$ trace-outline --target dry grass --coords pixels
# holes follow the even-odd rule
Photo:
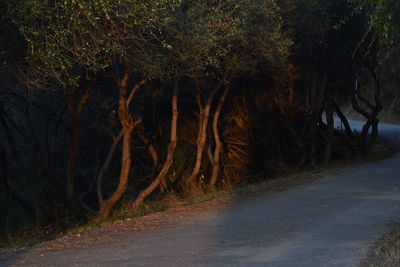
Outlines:
[[[368,254],[366,259],[358,266],[363,267],[396,267],[400,266],[400,228],[398,225],[390,232],[386,234],[378,241],[374,245],[370,250]],[[399,144],[395,144],[389,140],[380,137],[378,144],[373,148],[373,152],[371,156],[370,155],[370,160],[377,160],[385,158],[399,151]]]
[[[396,228],[389,233],[385,234],[374,246],[370,251],[367,257],[359,266],[362,267],[396,267],[400,266],[400,228]]]

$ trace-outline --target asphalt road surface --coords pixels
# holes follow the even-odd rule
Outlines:
[[[328,266],[354,266],[364,258],[370,246],[384,233],[390,230],[394,222],[400,221],[400,153],[391,158],[378,162],[361,164],[336,172],[327,172],[325,177],[313,183],[283,192],[263,195],[250,200],[238,202],[225,209],[197,216],[188,224],[166,227],[154,230],[137,231],[111,236],[106,243],[95,244],[86,248],[70,248],[46,252],[39,252],[33,247],[14,254],[0,264],[4,266],[148,266]],[[380,124],[380,133],[395,140],[400,134],[400,127],[395,125]],[[359,122],[352,122],[352,127],[359,128]]]

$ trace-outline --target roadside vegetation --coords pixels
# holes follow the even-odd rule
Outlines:
[[[394,230],[386,234],[371,248],[367,258],[358,266],[363,267],[395,267],[400,265],[400,229],[397,225]]]
[[[374,146],[370,151],[366,158],[360,157],[352,160],[336,161],[327,166],[321,165],[313,169],[298,167],[282,170],[280,173],[254,183],[245,183],[238,187],[223,188],[218,190],[203,192],[196,195],[192,194],[184,197],[171,191],[157,198],[150,199],[144,202],[140,209],[133,213],[130,208],[130,201],[123,201],[114,211],[110,217],[104,220],[98,220],[96,216],[88,219],[87,222],[73,224],[59,232],[53,230],[51,224],[43,228],[35,228],[29,227],[25,229],[21,229],[17,232],[9,232],[1,244],[0,251],[0,255],[7,255],[19,250],[41,242],[56,239],[61,240],[78,237],[99,228],[110,229],[118,232],[118,228],[136,230],[148,227],[158,227],[160,223],[154,223],[151,218],[147,220],[136,223],[138,218],[160,212],[166,212],[172,209],[182,211],[185,216],[194,216],[198,213],[206,212],[210,210],[211,205],[213,209],[224,208],[226,204],[233,203],[239,201],[246,201],[261,195],[279,192],[305,185],[324,178],[327,173],[340,172],[344,169],[358,164],[362,164],[379,161],[387,158],[398,152],[398,144],[394,144],[383,138],[379,138]],[[169,216],[170,211],[165,216]],[[137,224],[142,226],[135,226]]]
[[[99,225],[106,221],[137,216],[168,208],[171,199],[178,203],[193,203],[231,194],[246,185],[270,181],[293,171],[324,169],[333,162],[365,158],[374,153],[377,144],[379,116],[383,108],[382,96],[388,98],[394,87],[399,85],[398,66],[399,7],[396,1],[267,0],[217,1],[158,0],[154,1],[126,0],[51,1],[45,0],[1,0],[0,5],[0,215],[0,237],[4,246],[35,236],[49,237],[80,225]],[[351,128],[341,107],[348,104],[367,121],[360,132]],[[334,115],[340,119],[342,128],[334,126]]]

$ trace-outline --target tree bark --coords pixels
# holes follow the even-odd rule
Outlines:
[[[170,140],[168,147],[167,157],[161,170],[158,175],[155,179],[145,190],[141,191],[137,198],[132,205],[132,210],[137,211],[144,201],[146,197],[150,195],[160,184],[167,174],[172,165],[173,161],[178,138],[177,135],[177,128],[179,111],[178,110],[178,102],[179,86],[176,80],[173,92],[171,104],[172,112]]]
[[[156,171],[158,164],[158,154],[155,147],[149,140],[146,136],[143,130],[144,129],[140,129],[139,133],[138,131],[138,136],[140,139],[144,144],[153,162],[152,173],[151,177],[153,177],[153,173],[155,169]]]
[[[110,164],[113,156],[117,147],[123,136],[124,132],[122,129],[119,134],[113,138],[113,142],[108,153],[105,161],[102,167],[99,172],[98,176],[97,177],[97,192],[99,207],[101,207],[102,206],[104,201],[102,187],[102,183],[104,176],[104,175]]]
[[[354,138],[354,134],[346,117],[341,110],[339,106],[336,102],[335,99],[332,99],[333,108],[337,115],[340,119],[343,126],[344,126],[344,130],[345,134],[340,131],[334,131],[338,137],[342,139],[343,141],[348,147],[353,158],[356,156],[354,145],[352,142]]]
[[[332,149],[334,125],[333,110],[333,103],[332,99],[333,97],[332,92],[332,88],[328,85],[327,84],[327,77],[325,77],[325,80],[324,85],[326,88],[326,92],[325,97],[326,95],[325,104],[326,119],[327,125],[327,138],[325,147],[324,164],[327,165],[330,163],[332,154]]]
[[[93,90],[93,83],[89,82],[85,90],[84,94],[81,98],[76,108],[74,108],[74,102],[76,95],[76,88],[70,88],[66,90],[67,102],[67,106],[68,124],[67,126],[70,138],[70,148],[68,156],[67,167],[67,199],[70,212],[75,216],[79,218],[83,216],[78,205],[75,198],[75,183],[76,175],[75,177],[76,165],[76,157],[78,148],[79,138],[79,124],[82,113],[92,94]]]
[[[123,137],[122,159],[120,175],[119,182],[117,188],[110,198],[102,202],[100,209],[99,215],[101,219],[108,218],[114,206],[124,194],[128,186],[128,182],[131,165],[132,161],[131,148],[131,139],[134,128],[133,123],[131,126],[125,127]]]
[[[218,126],[219,122],[219,118],[221,113],[221,111],[226,99],[226,97],[229,91],[229,87],[226,87],[223,94],[220,99],[218,105],[214,114],[213,123],[213,129],[215,144],[215,148],[211,163],[212,165],[212,172],[210,180],[210,186],[213,190],[215,188],[220,171],[220,157],[222,150],[223,146],[222,142],[220,138]]]
[[[300,162],[302,165],[306,163],[306,151],[303,143],[300,136],[298,134],[293,127],[287,117],[285,117],[284,119],[283,117],[283,122],[295,140],[296,144],[300,151]]]
[[[332,99],[333,107],[336,113],[340,119],[345,129],[345,132],[348,137],[350,140],[354,138],[354,134],[346,117],[341,110],[339,106],[334,99]]]
[[[208,97],[204,107],[200,98],[200,88],[196,94],[197,100],[199,107],[199,128],[197,140],[197,149],[195,165],[190,176],[187,181],[191,186],[192,191],[196,188],[197,178],[201,168],[204,151],[207,138],[207,128],[211,111],[212,104],[215,97],[221,86],[222,86],[222,82],[219,82],[217,86],[213,89]]]
[[[318,119],[316,109],[316,101],[317,79],[317,74],[315,74],[314,80],[311,88],[310,97],[311,110],[310,125],[310,136],[311,140],[310,151],[310,164],[313,169],[316,165],[317,149],[317,123]]]
[[[129,104],[133,96],[140,87],[145,84],[144,80],[139,83],[132,91],[129,97],[127,95],[127,91],[129,76],[126,74],[118,81],[119,93],[118,112],[120,121],[122,125],[122,142],[123,140],[122,149],[122,156],[121,169],[120,174],[119,183],[116,189],[109,199],[101,201],[102,196],[98,198],[100,203],[101,202],[99,214],[100,219],[104,219],[108,217],[116,203],[118,202],[125,192],[128,186],[129,176],[132,162],[131,143],[132,134],[136,126],[140,124],[142,120],[138,119],[134,121],[132,116],[129,111]]]
[[[323,113],[324,97],[327,86],[326,87],[327,80],[327,76],[325,75],[322,85],[323,86],[317,87],[318,77],[318,73],[315,73],[313,84],[311,88],[310,97],[311,110],[310,125],[310,136],[311,140],[310,153],[310,164],[313,169],[317,165],[318,144],[318,129],[319,131],[318,123],[321,119],[322,113]]]
[[[352,105],[355,110],[366,118],[367,120],[362,130],[358,139],[359,144],[361,152],[364,156],[366,156],[370,146],[374,144],[377,134],[377,130],[379,121],[377,117],[382,108],[380,100],[380,87],[379,80],[376,73],[371,69],[369,68],[370,71],[375,83],[374,94],[375,105],[371,104],[368,100],[363,97],[359,91],[358,80],[358,75],[356,75],[355,85],[352,92]],[[369,112],[363,109],[360,104],[360,101],[364,103],[371,111]],[[368,138],[368,133],[372,126],[372,131],[370,136]]]

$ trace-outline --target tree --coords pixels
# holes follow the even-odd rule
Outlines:
[[[67,171],[67,197],[72,211],[77,214],[74,192],[75,172],[74,168],[78,137],[77,126],[84,107],[93,89],[93,85],[96,78],[107,73],[111,73],[117,82],[119,94],[119,106],[118,111],[123,133],[123,144],[121,172],[118,187],[109,199],[100,202],[100,217],[107,217],[112,208],[125,192],[130,172],[132,158],[130,144],[133,131],[142,119],[133,117],[127,104],[137,90],[150,78],[165,75],[156,71],[166,71],[159,68],[157,58],[157,49],[167,49],[163,40],[158,38],[161,25],[169,20],[168,12],[175,7],[179,1],[156,1],[145,3],[138,1],[99,1],[95,0],[82,2],[65,0],[56,3],[45,1],[21,1],[15,7],[20,15],[17,22],[29,45],[29,62],[43,75],[43,79],[53,80],[66,91],[70,123],[71,145]],[[82,86],[86,87],[85,93],[79,100],[74,111],[75,92]],[[142,77],[128,97],[128,86],[135,76]]]
[[[188,44],[201,55],[195,65],[204,67],[201,69],[195,69],[188,76],[195,80],[196,100],[199,109],[198,118],[197,150],[195,164],[192,171],[187,180],[192,188],[196,187],[197,180],[202,164],[204,151],[206,147],[208,126],[214,102],[218,100],[213,120],[213,128],[215,148],[213,153],[209,153],[213,167],[210,181],[211,187],[215,186],[219,172],[219,161],[222,145],[218,131],[218,122],[221,110],[226,98],[231,80],[248,74],[253,75],[257,72],[261,65],[276,67],[279,63],[284,62],[288,54],[291,43],[289,39],[282,30],[282,21],[279,16],[279,10],[273,1],[245,1],[239,5],[234,1],[225,1],[216,5],[206,2],[193,4],[188,11],[188,21],[191,31],[185,34],[193,40],[193,44]],[[224,92],[220,93],[221,88],[225,88]]]

